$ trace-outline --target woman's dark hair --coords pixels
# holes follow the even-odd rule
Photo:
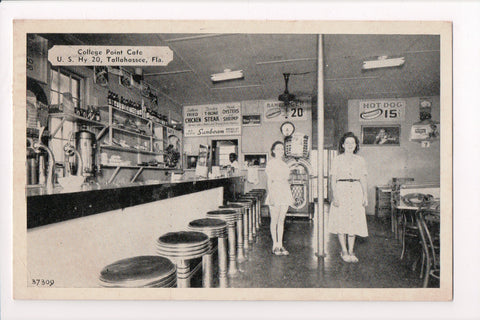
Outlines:
[[[355,149],[353,152],[355,155],[359,150],[359,140],[355,135],[353,132],[346,132],[341,138],[339,142],[339,146],[338,148],[339,154],[341,154],[345,152],[345,150],[343,146],[346,139],[352,137],[350,138],[354,138],[356,145]]]
[[[282,144],[280,145],[284,145],[284,143],[280,141],[276,141],[272,144],[271,149],[271,154],[274,158],[275,157],[275,153],[274,155],[273,151],[277,145]]]

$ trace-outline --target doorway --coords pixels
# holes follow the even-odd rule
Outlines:
[[[231,152],[237,154],[237,160],[240,159],[238,152],[238,139],[232,139],[230,140],[212,140],[212,165],[221,167],[230,164],[229,156]]]

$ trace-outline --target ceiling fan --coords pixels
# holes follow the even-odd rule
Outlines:
[[[285,117],[288,118],[289,110],[290,107],[295,107],[295,104],[305,102],[311,100],[311,95],[303,93],[299,93],[295,94],[289,92],[288,85],[289,79],[291,75],[304,75],[312,72],[304,72],[302,73],[283,73],[285,84],[285,89],[283,93],[278,96],[278,100],[282,102],[285,109]]]
[[[288,89],[288,85],[290,74],[291,73],[283,73],[285,84],[285,89],[283,93],[278,96],[278,100],[284,102],[284,103],[287,107],[293,100],[294,102],[296,97],[295,95],[290,93]]]

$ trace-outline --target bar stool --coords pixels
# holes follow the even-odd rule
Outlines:
[[[251,192],[255,192],[261,194],[261,198],[260,202],[261,200],[260,207],[261,207],[265,200],[266,194],[267,193],[266,189],[262,189],[258,188],[259,189],[253,189],[249,191]]]
[[[189,260],[202,257],[202,260],[205,259],[205,255],[211,251],[211,244],[207,235],[203,233],[191,231],[168,232],[157,239],[157,255],[166,257],[172,260],[177,265],[177,286],[180,288],[186,288],[190,287],[190,276],[196,272],[196,268],[190,271]],[[203,272],[211,272],[211,270],[203,270]]]
[[[243,208],[243,239],[243,243],[244,251],[248,250],[249,248],[249,217],[251,201],[249,200],[242,200],[240,199],[236,201],[227,201],[227,205],[235,204],[236,205],[241,205]]]
[[[227,286],[227,224],[223,220],[210,218],[204,218],[191,221],[188,226],[189,230],[201,232],[205,233],[210,239],[211,243],[216,237],[218,240],[218,252],[219,274],[219,286],[223,288]],[[212,272],[206,272],[212,270],[212,255],[214,251],[213,244],[212,242],[212,250],[208,253],[205,256],[203,268],[203,280],[204,286],[208,288],[212,287]]]
[[[250,194],[247,193],[247,194],[241,196],[240,199],[247,199],[252,200],[252,207],[251,211],[252,223],[252,227],[253,241],[257,240],[256,239],[257,229],[257,203],[258,199],[256,195]]]
[[[260,229],[261,221],[261,205],[263,197],[263,193],[264,192],[251,190],[246,194],[255,196],[257,198],[256,205],[256,227],[258,231]]]
[[[241,197],[233,202],[238,203],[242,203],[246,206],[247,224],[246,229],[247,227],[248,235],[248,240],[249,241],[245,240],[245,244],[247,249],[252,246],[254,242],[254,238],[253,236],[254,232],[253,223],[253,215],[254,199],[248,198],[243,198]]]
[[[117,261],[103,268],[100,274],[99,280],[102,287],[111,288],[169,288],[176,287],[176,266],[168,258],[157,256],[138,256]]]
[[[218,208],[221,209],[232,209],[236,211],[237,213],[236,226],[237,234],[237,260],[238,262],[242,262],[246,261],[246,259],[244,253],[244,245],[243,228],[244,206],[239,204],[226,204],[228,205],[223,205]]]
[[[228,236],[229,250],[228,249],[229,262],[228,275],[234,275],[237,273],[236,256],[236,226],[237,212],[234,210],[222,209],[224,210],[215,210],[207,212],[207,217],[221,219],[227,223]]]

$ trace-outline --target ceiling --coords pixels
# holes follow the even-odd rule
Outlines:
[[[284,90],[284,82],[283,73],[291,73],[289,84],[289,92],[305,98],[317,97],[317,66],[318,36],[311,34],[86,34],[50,35],[46,36],[56,44],[121,45],[169,46],[174,52],[174,59],[167,67],[144,67],[144,79],[158,90],[160,94],[178,106],[180,112],[181,106],[188,105],[262,99],[276,99]],[[324,90],[326,111],[346,104],[348,99],[367,99],[439,95],[440,81],[440,36],[420,35],[324,35],[323,40],[324,74]],[[404,56],[406,62],[402,67],[364,71],[360,68],[365,59],[386,56]],[[210,74],[221,72],[225,69],[244,70],[245,79],[213,84],[210,80]]]

